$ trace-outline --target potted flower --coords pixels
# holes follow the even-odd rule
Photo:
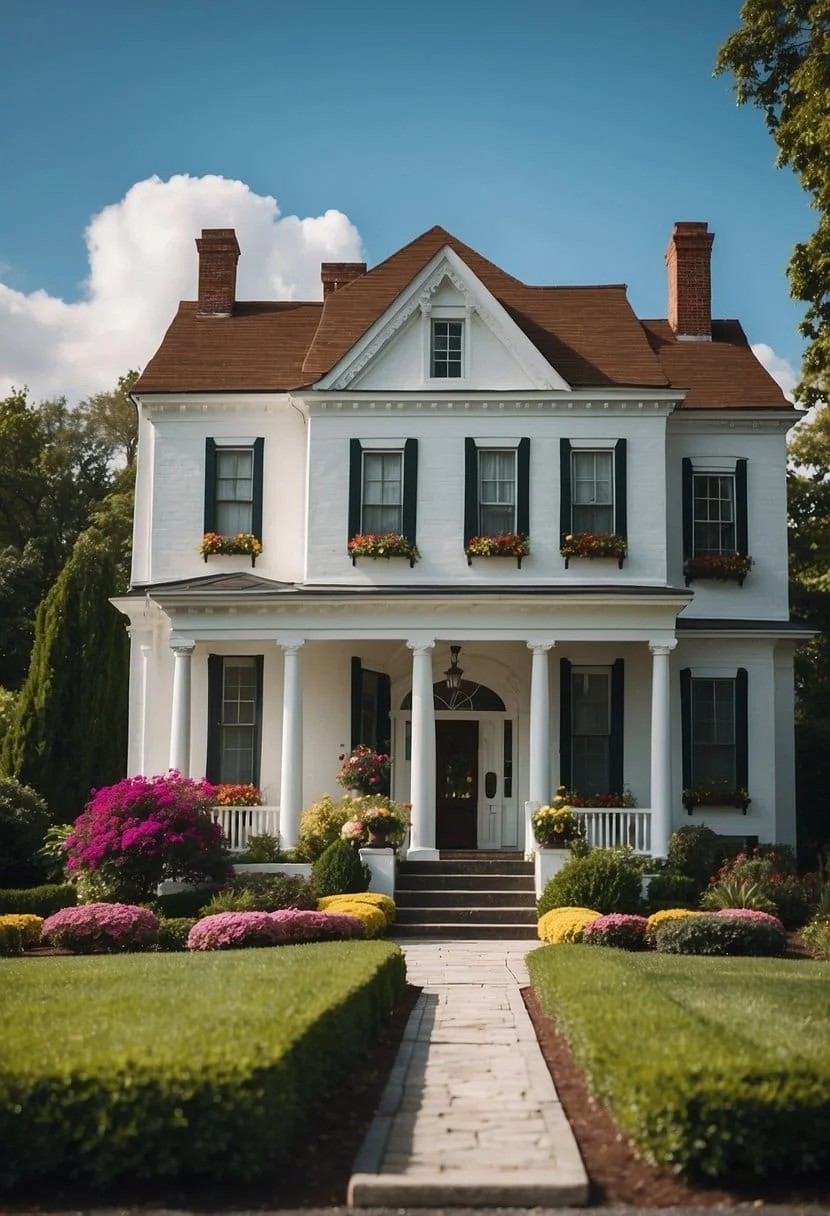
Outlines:
[[[472,557],[516,557],[520,569],[523,557],[528,556],[530,552],[529,538],[525,535],[514,533],[504,533],[493,535],[480,535],[471,537],[465,547],[468,565],[472,565]]]
[[[571,807],[583,809],[627,809],[636,808],[637,800],[634,794],[628,789],[620,793],[611,792],[585,796],[580,796],[574,791],[566,791],[567,802]]]
[[[741,587],[753,564],[753,558],[747,554],[735,553],[711,553],[696,555],[685,560],[683,570],[686,585],[697,579],[712,579],[721,581],[736,580]]]
[[[261,791],[254,784],[221,784],[217,786],[216,804],[223,806],[249,807],[262,805]]]
[[[571,533],[563,536],[560,548],[561,555],[565,557],[565,568],[568,568],[570,559],[575,557],[591,559],[600,558],[613,558],[617,560],[619,568],[622,569],[623,562],[627,555],[627,540],[617,533]]]
[[[724,807],[734,807],[741,810],[744,816],[751,801],[747,790],[741,787],[733,787],[730,783],[720,782],[703,786],[684,788],[682,795],[683,804],[690,816],[696,806]]]
[[[378,753],[366,745],[358,744],[347,758],[343,752],[339,757],[341,765],[336,778],[339,784],[348,790],[363,794],[382,793],[389,780],[391,761],[388,754]]]
[[[341,838],[362,846],[372,848],[396,847],[402,843],[409,824],[409,804],[396,803],[384,796],[369,795],[354,799],[355,814],[353,818],[347,821],[341,829]]]
[[[420,556],[417,547],[402,534],[394,533],[357,534],[348,541],[347,550],[354,566],[358,557],[369,557],[375,560],[379,558],[390,559],[394,557],[403,557],[409,559],[411,569]]]
[[[261,553],[263,548],[261,541],[254,535],[250,533],[239,533],[233,536],[226,536],[213,532],[209,532],[204,535],[198,550],[202,555],[206,563],[209,556],[246,554],[251,556],[251,564],[255,567],[256,559]]]
[[[531,816],[531,823],[535,839],[543,848],[566,849],[574,841],[582,838],[582,826],[570,806],[545,805],[538,808]]]

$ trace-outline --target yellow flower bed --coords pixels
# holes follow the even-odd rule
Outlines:
[[[357,902],[364,903],[375,908],[383,913],[387,924],[393,923],[396,913],[396,903],[390,896],[377,892],[363,892],[352,894],[338,894],[324,897],[318,900],[318,909],[324,911],[328,910],[337,911],[343,902]]]
[[[377,937],[383,934],[387,926],[387,921],[384,912],[368,903],[360,902],[356,899],[349,901],[344,897],[341,902],[322,910],[326,911],[332,914],[347,914],[358,918],[363,922],[367,938]]]
[[[44,919],[34,914],[7,914],[0,917],[0,925],[8,925],[19,929],[22,937],[24,949],[40,946],[41,936],[41,929]]]
[[[654,934],[659,926],[668,921],[677,920],[692,916],[697,916],[702,914],[698,911],[687,909],[678,908],[659,910],[651,915],[647,918],[646,935],[650,937]]]
[[[580,907],[562,907],[553,909],[542,916],[538,922],[537,931],[539,939],[548,944],[560,944],[581,941],[583,931],[586,925],[600,916],[600,912]]]

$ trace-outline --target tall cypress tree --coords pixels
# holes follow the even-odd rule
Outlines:
[[[68,822],[78,816],[92,789],[123,777],[126,763],[129,644],[122,618],[108,602],[109,597],[127,589],[133,496],[133,470],[130,466],[120,475],[114,492],[100,506],[88,528],[78,537],[68,562],[38,608],[29,673],[16,701],[13,719],[3,744],[1,770],[35,787],[46,799],[55,817]]]

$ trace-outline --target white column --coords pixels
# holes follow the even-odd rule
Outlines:
[[[407,645],[413,652],[411,748],[411,828],[410,845],[407,856],[411,860],[438,860],[439,854],[435,846],[436,830],[435,779],[435,726],[433,692],[432,661],[433,640],[425,641],[408,641]]]
[[[671,758],[670,655],[677,641],[662,643],[649,643],[652,659],[651,746],[650,782],[651,820],[651,854],[656,857],[666,857],[672,824]]]
[[[547,804],[550,797],[550,708],[549,653],[555,643],[547,641],[526,643],[532,654],[530,702],[529,753],[529,802],[535,806]],[[532,854],[535,847],[529,814],[525,815],[525,854]]]
[[[283,686],[282,748],[280,790],[280,816],[279,827],[281,848],[294,848],[297,843],[303,795],[303,722],[301,657],[302,639],[287,639],[277,642],[283,652],[284,675]]]
[[[195,645],[194,641],[178,639],[170,642],[174,660],[169,767],[178,771],[184,776],[190,776],[191,690],[191,660]]]
[[[143,642],[140,646],[141,661],[140,694],[141,703],[140,708],[139,723],[140,735],[138,751],[138,774],[147,776],[146,768],[148,751],[147,746],[149,669],[149,660],[154,647],[149,643]]]

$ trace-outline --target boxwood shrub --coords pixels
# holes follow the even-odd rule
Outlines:
[[[651,912],[682,907],[693,908],[697,906],[699,895],[699,888],[695,879],[686,875],[667,872],[655,875],[650,882],[648,890],[648,904]]]
[[[555,907],[574,906],[596,909],[598,914],[621,913],[638,914],[641,903],[641,878],[637,866],[627,853],[595,848],[585,855],[575,856],[548,882],[537,904],[539,918]]]
[[[168,952],[186,951],[189,932],[197,922],[195,918],[183,917],[172,917],[159,919],[157,947],[159,951]]]
[[[46,884],[30,888],[0,888],[0,914],[34,914],[45,918],[65,907],[75,906],[77,902],[77,894],[75,886],[69,882],[61,884]]]
[[[728,956],[775,956],[783,953],[786,943],[786,936],[782,926],[772,917],[762,915],[763,919],[713,914],[664,921],[653,934],[653,944],[659,953]]]

